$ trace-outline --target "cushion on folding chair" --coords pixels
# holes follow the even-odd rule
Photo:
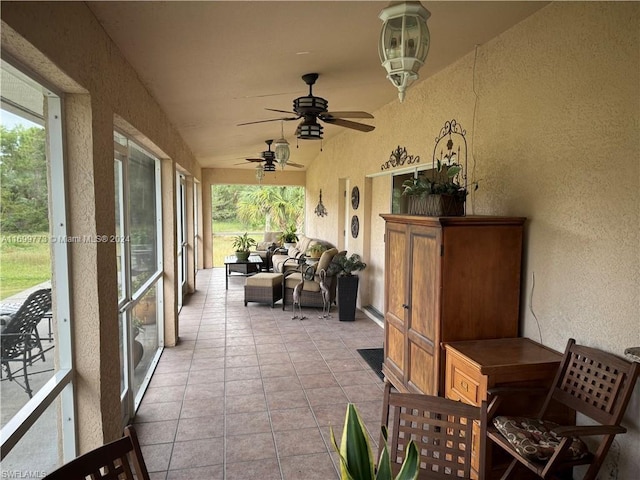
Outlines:
[[[560,426],[553,422],[542,420],[520,417],[496,416],[493,421],[494,425],[516,450],[521,456],[531,461],[548,461],[554,453],[562,438],[557,436],[551,429]],[[584,442],[577,437],[573,437],[573,441],[567,452],[568,459],[577,460],[586,456],[589,452]]]

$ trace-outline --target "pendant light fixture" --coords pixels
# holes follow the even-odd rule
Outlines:
[[[284,137],[283,124],[285,123],[281,120],[281,138],[274,142],[275,150],[275,159],[283,170],[285,166],[290,157],[290,149],[288,141]]]
[[[261,184],[262,180],[264,177],[264,169],[261,163],[256,168],[256,179],[257,179],[259,184]]]
[[[382,65],[388,72],[387,77],[397,89],[400,102],[404,100],[406,89],[419,77],[418,72],[426,60],[430,44],[430,37],[427,23],[430,13],[419,1],[411,1],[407,2],[393,2],[379,13],[379,17],[383,22],[379,43],[379,54]]]

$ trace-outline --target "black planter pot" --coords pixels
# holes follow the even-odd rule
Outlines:
[[[342,276],[338,277],[337,289],[338,299],[338,312],[340,321],[355,321],[356,304],[359,281],[359,278],[356,274],[351,276]]]

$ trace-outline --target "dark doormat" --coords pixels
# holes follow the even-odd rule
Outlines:
[[[368,349],[358,349],[357,351],[367,363],[374,371],[378,375],[381,380],[384,380],[384,376],[382,372],[382,366],[384,355],[384,348],[370,348]]]

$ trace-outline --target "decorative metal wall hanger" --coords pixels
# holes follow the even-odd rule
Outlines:
[[[457,166],[457,172],[456,177],[459,178],[458,184],[467,189],[467,149],[466,132],[456,120],[452,119],[451,121],[446,121],[437,138],[436,136],[433,154],[433,162],[438,171],[442,171],[442,167]]]
[[[322,191],[320,188],[319,198],[319,202],[314,211],[315,214],[319,217],[323,217],[327,215],[328,213],[322,201]]]
[[[421,162],[419,156],[408,155],[407,152],[406,147],[402,147],[398,146],[391,154],[389,160],[381,165],[381,170],[385,170],[390,168],[404,165],[405,163],[408,165]]]

